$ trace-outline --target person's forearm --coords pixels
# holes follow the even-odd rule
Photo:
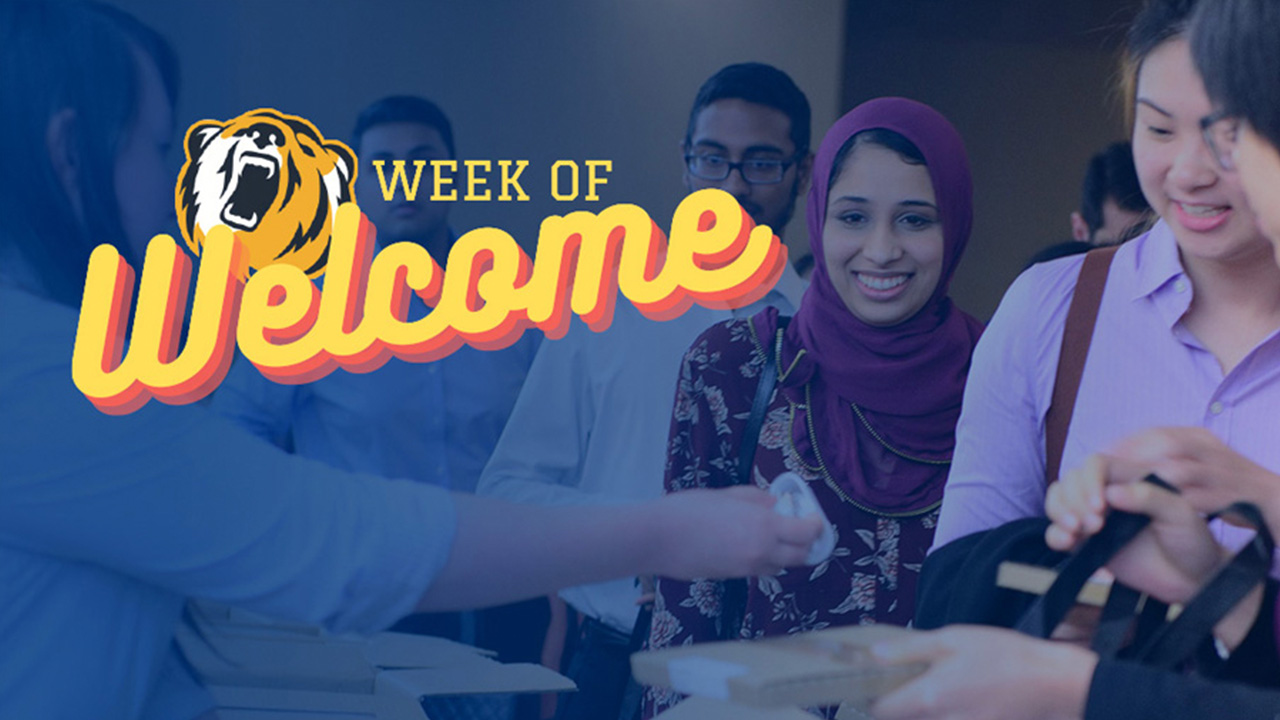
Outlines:
[[[655,571],[654,550],[663,519],[651,503],[611,507],[547,507],[519,505],[488,498],[454,496],[459,526],[448,562],[418,603],[419,611],[452,610],[498,604],[550,592],[578,584]]]
[[[419,601],[420,610],[444,610],[484,606],[542,594],[565,587],[635,575],[656,574],[684,579],[737,577],[779,573],[782,569],[803,563],[823,527],[819,517],[786,517],[773,511],[774,498],[758,488],[738,487],[721,490],[694,489],[668,495],[658,500],[618,506],[552,507],[517,505],[490,498],[454,496],[457,531],[447,560]]]

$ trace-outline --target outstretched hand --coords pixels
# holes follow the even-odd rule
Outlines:
[[[779,515],[772,510],[776,498],[758,488],[740,486],[721,490],[696,489],[670,494],[656,503],[662,528],[654,557],[659,566],[655,568],[657,574],[684,580],[703,578],[725,578],[776,574],[784,568],[803,564],[811,546],[823,529],[818,517],[795,518]]]
[[[957,625],[930,632],[914,633],[904,639],[880,643],[873,648],[873,656],[886,666],[926,661],[929,665],[925,673],[875,702],[871,714],[878,720],[1020,720],[1024,718],[1079,719],[1083,714],[1088,688],[1098,659],[1094,653],[1073,645],[1031,638],[1006,629]]]

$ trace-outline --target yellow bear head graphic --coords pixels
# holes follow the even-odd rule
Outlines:
[[[354,153],[343,143],[325,139],[309,120],[268,109],[257,109],[227,122],[203,121],[190,127],[185,138],[186,158],[174,195],[180,228],[191,250],[198,255],[204,238],[214,226],[225,225],[231,229],[247,250],[249,268],[256,269],[275,263],[293,264],[314,279],[323,273],[326,266],[332,228],[339,204],[352,200],[357,165]]]

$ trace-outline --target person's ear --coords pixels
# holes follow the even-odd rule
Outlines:
[[[1070,214],[1070,219],[1072,235],[1073,240],[1084,242],[1090,242],[1090,230],[1086,222],[1079,211],[1075,211]]]
[[[807,190],[811,181],[814,156],[812,152],[809,152],[797,162],[797,195],[803,195]]]
[[[71,108],[65,108],[51,115],[47,126],[45,140],[51,166],[58,181],[77,215],[83,215],[83,208],[79,182],[82,170],[82,165],[75,140],[77,119],[75,111]]]

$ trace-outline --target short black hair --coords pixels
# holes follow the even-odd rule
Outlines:
[[[1195,17],[1192,41],[1193,56],[1203,78],[1209,98],[1226,114],[1243,119],[1261,136],[1274,146],[1280,147],[1280,36],[1280,5],[1273,0],[1217,0],[1204,3]]]
[[[357,118],[352,134],[352,147],[359,153],[362,136],[373,126],[384,124],[405,122],[419,124],[435,129],[440,135],[452,159],[456,157],[454,138],[450,121],[440,108],[434,102],[418,96],[398,95],[383,98],[372,103],[362,110]]]
[[[1103,207],[1109,197],[1122,209],[1134,212],[1146,212],[1151,208],[1142,192],[1134,163],[1131,144],[1125,140],[1112,144],[1092,157],[1085,174],[1082,189],[1080,212],[1091,233],[1095,232],[1104,225]]]
[[[785,72],[767,64],[751,62],[731,65],[723,68],[710,77],[700,88],[691,109],[684,144],[690,146],[698,115],[709,105],[719,100],[737,99],[775,109],[786,115],[790,121],[790,137],[798,158],[809,153],[811,138],[811,112],[809,103],[805,95]]]

